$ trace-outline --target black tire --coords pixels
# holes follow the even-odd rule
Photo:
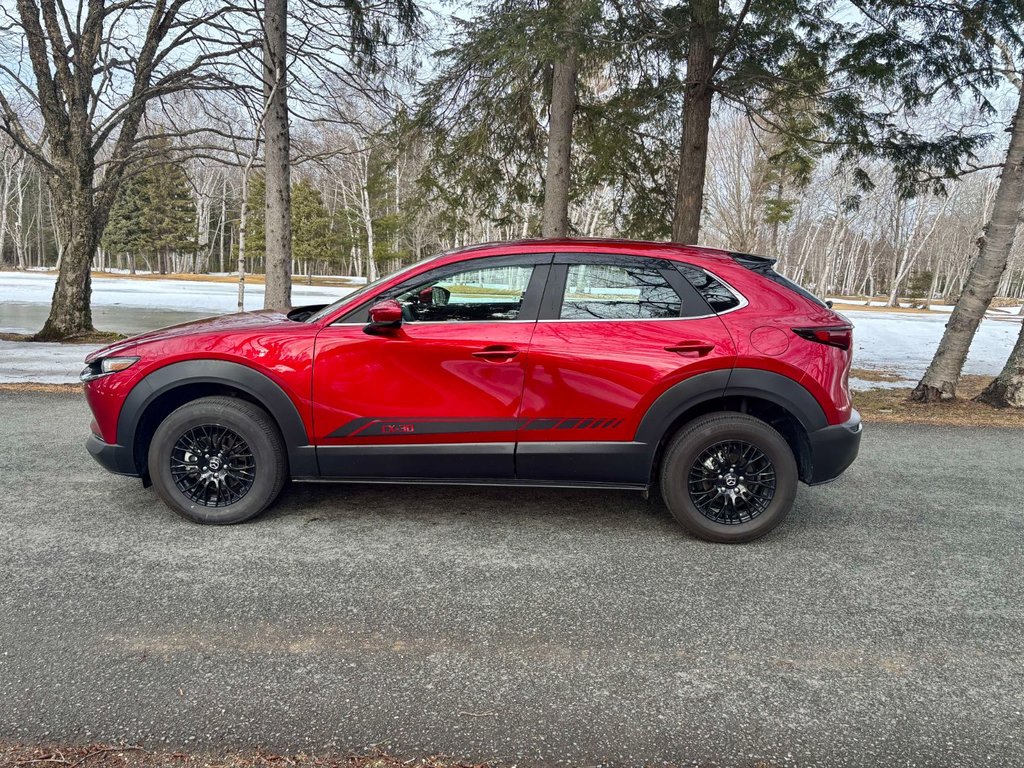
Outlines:
[[[281,435],[273,419],[260,407],[241,399],[223,396],[200,398],[183,405],[166,417],[156,429],[149,448],[148,467],[153,486],[165,504],[180,515],[197,523],[222,525],[242,522],[259,514],[277,498],[288,474],[287,456]]]
[[[702,416],[685,425],[670,441],[661,464],[660,485],[662,496],[673,517],[690,533],[705,540],[723,543],[743,543],[764,536],[783,521],[792,507],[798,483],[798,469],[791,449],[781,434],[765,422],[745,414],[722,412]]]

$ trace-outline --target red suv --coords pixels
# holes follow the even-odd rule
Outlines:
[[[236,523],[255,516],[275,500],[286,479],[364,482],[452,483],[634,489],[645,492],[657,485],[670,511],[688,531],[706,539],[733,543],[758,538],[780,523],[792,505],[798,480],[814,485],[837,478],[856,458],[862,427],[847,390],[853,327],[819,299],[775,272],[769,259],[704,248],[613,240],[540,240],[474,246],[422,261],[325,306],[224,316],[147,333],[92,353],[82,376],[94,419],[87,449],[109,471],[143,478],[173,510],[199,523]]]

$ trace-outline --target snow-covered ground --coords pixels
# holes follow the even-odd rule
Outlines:
[[[897,373],[916,383],[929,364],[941,338],[948,317],[944,314],[922,314],[846,311],[845,315],[854,323],[854,367]],[[1020,331],[1020,317],[988,316],[982,323],[973,342],[963,372],[968,374],[993,375],[999,373]],[[856,388],[868,388],[861,382],[852,382]],[[875,382],[868,386],[880,386]]]
[[[138,280],[96,277],[93,281],[93,304],[98,328],[134,333],[215,314],[235,312],[237,289],[234,283],[172,280]],[[898,373],[912,383],[922,375],[939,341],[947,318],[945,314],[916,314],[850,310],[845,313],[855,324],[855,367]],[[77,381],[84,356],[93,349],[87,345],[40,344],[0,341],[0,382],[29,382],[60,383]],[[55,278],[48,274],[0,272],[0,332],[28,333],[38,330],[45,318]],[[998,373],[1020,330],[1020,317],[993,313],[982,323],[965,367],[965,373],[991,375]],[[297,305],[331,302],[352,290],[346,287],[295,286],[292,299]],[[263,286],[249,285],[246,291],[246,307],[253,309],[262,306]],[[881,385],[856,380],[851,383],[856,389]]]
[[[109,306],[166,309],[195,313],[222,314],[237,311],[237,284],[220,282],[154,279],[107,278],[94,276],[92,282],[92,307],[105,307]],[[51,274],[35,272],[0,272],[0,302],[10,302],[48,305],[52,297],[55,279]],[[292,288],[294,305],[328,303],[351,291],[351,287],[343,286],[333,287],[296,285]],[[247,282],[245,289],[245,308],[249,310],[261,308],[263,304],[264,285]]]
[[[35,383],[58,384],[77,383],[79,374],[84,369],[84,357],[96,347],[88,345],[75,344],[37,343],[6,341],[0,340],[0,383]]]

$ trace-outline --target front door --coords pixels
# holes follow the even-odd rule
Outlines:
[[[702,372],[732,368],[736,348],[724,323],[671,261],[641,256],[573,253],[556,255],[530,351],[517,454],[517,476],[523,480],[597,482],[645,486],[652,448],[633,441],[640,422],[655,398],[671,386]]]
[[[403,322],[399,327],[376,336],[364,332],[368,304],[321,331],[316,340],[313,379],[314,427],[321,476],[333,478],[431,480],[511,479],[514,475],[514,448],[530,342],[551,254],[530,254],[463,261],[420,274],[368,302],[394,298],[403,306]]]

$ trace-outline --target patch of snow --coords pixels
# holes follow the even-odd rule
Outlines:
[[[77,383],[79,375],[84,367],[84,358],[97,347],[81,344],[41,343],[4,341],[0,340],[0,383],[39,383],[56,384]]]
[[[850,376],[849,385],[850,390],[855,392],[876,389],[885,389],[913,387],[917,381],[908,379],[897,381],[871,381]]]
[[[233,283],[181,280],[105,278],[93,277],[92,306],[120,306],[177,310],[215,314],[231,313],[237,311],[237,285]],[[39,303],[50,304],[55,282],[55,275],[24,272],[0,272],[0,302]],[[315,286],[295,285],[292,292],[293,305],[330,303],[353,291],[352,286]],[[264,285],[247,284],[245,290],[245,309],[250,310],[263,308]]]
[[[855,324],[853,367],[898,373],[915,382],[922,376],[932,358],[941,338],[947,318],[943,315],[851,311],[844,313]],[[1020,329],[1020,318],[988,317],[981,324],[972,344],[964,369],[965,374],[994,375],[999,373],[1015,342]]]
[[[173,280],[136,280],[98,277],[93,280],[97,323],[101,327],[133,333],[193,319],[199,314],[223,314],[235,311],[237,286],[231,283]],[[850,310],[845,313],[854,324],[854,368],[895,372],[912,384],[922,376],[940,340],[947,317],[943,314],[913,314]],[[41,344],[18,342],[0,342],[0,381],[60,383],[76,380],[90,347],[84,345]],[[28,333],[39,329],[52,293],[55,277],[38,273],[0,272],[0,327],[5,332]],[[1020,331],[1021,316],[1001,314],[986,317],[976,334],[964,371],[969,374],[994,375],[1000,371]],[[330,302],[353,290],[349,287],[296,286],[292,290],[295,305]],[[247,286],[246,306],[250,309],[262,306],[263,286]],[[856,382],[859,389],[862,383],[872,386],[899,386],[903,383]]]

